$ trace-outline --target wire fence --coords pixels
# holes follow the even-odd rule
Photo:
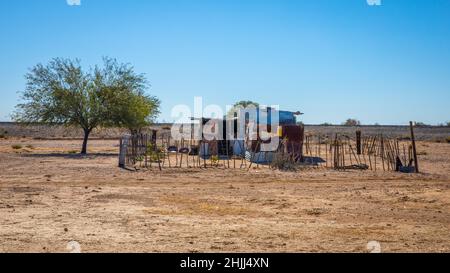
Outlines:
[[[295,166],[307,166],[315,168],[329,168],[342,171],[353,169],[358,170],[387,171],[413,172],[418,170],[413,131],[411,139],[392,138],[381,134],[365,136],[359,129],[352,135],[336,133],[332,134],[319,134],[309,133],[303,136],[303,131],[299,133],[301,137],[296,138],[280,137],[278,147],[272,151],[264,151],[262,148],[264,141],[215,140],[211,141],[203,140],[198,141],[190,140],[175,140],[171,138],[170,133],[153,131],[149,134],[128,135],[123,137],[120,142],[119,166],[125,168],[157,168],[161,170],[165,168],[216,168],[235,169],[266,168],[288,169]]]

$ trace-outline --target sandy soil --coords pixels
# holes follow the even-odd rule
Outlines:
[[[366,252],[368,241],[379,241],[383,252],[450,252],[450,144],[426,142],[419,143],[421,166],[424,174],[399,174],[388,172],[356,171],[339,172],[325,169],[306,169],[296,173],[286,173],[264,169],[240,170],[208,169],[173,169],[132,172],[117,168],[117,140],[97,140],[89,142],[91,155],[83,157],[69,153],[79,149],[80,141],[67,140],[0,139],[0,252],[65,252],[69,241],[78,241],[83,252]],[[21,149],[12,149],[15,144],[23,145]]]

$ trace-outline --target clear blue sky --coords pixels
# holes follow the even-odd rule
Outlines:
[[[81,0],[81,6],[69,6],[65,0],[2,0],[0,12],[0,120],[7,120],[19,100],[17,91],[25,89],[24,75],[29,68],[40,62],[45,63],[54,57],[80,58],[86,66],[100,63],[102,56],[109,56],[134,65],[137,71],[146,74],[152,86],[149,92],[162,100],[162,113],[160,120],[170,121],[171,107],[177,104],[193,105],[193,96],[204,96],[205,103],[224,105],[249,99],[265,104],[279,104],[284,110],[300,110],[306,113],[303,118],[306,123],[341,122],[350,117],[360,119],[363,123],[404,124],[410,120],[421,121],[434,124],[450,120],[450,0],[382,0],[382,6],[369,6],[365,0],[180,0]]]

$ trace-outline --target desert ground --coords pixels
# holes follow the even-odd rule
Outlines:
[[[68,252],[67,246],[70,241],[79,242],[82,252],[366,252],[369,241],[379,241],[383,252],[450,252],[450,144],[424,140],[419,141],[418,146],[422,174],[405,174],[377,171],[337,171],[324,168],[304,168],[297,172],[284,172],[258,168],[247,170],[232,170],[220,168],[196,169],[175,169],[130,171],[117,168],[118,139],[95,139],[89,142],[89,156],[72,154],[80,149],[81,140],[75,139],[10,136],[0,139],[0,252]]]

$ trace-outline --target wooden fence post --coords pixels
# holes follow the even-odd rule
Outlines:
[[[119,148],[120,146],[119,155],[119,166],[120,168],[124,168],[125,166],[125,151],[123,145],[123,141],[121,137],[120,141],[119,146],[120,144]]]
[[[417,154],[415,139],[414,131],[413,127],[413,122],[411,121],[410,123],[411,137],[414,160],[415,168],[416,173],[419,173],[419,168]]]
[[[359,130],[357,131],[356,132],[356,143],[357,155],[361,155],[361,131]]]

